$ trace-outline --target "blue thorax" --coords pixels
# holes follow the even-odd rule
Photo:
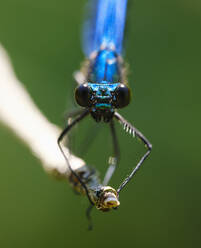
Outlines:
[[[118,56],[114,50],[112,50],[105,48],[107,49],[100,50],[97,54],[95,58],[91,63],[90,67],[90,71],[88,75],[88,81],[94,83],[108,84],[109,83],[116,83],[120,81],[120,76],[119,65]]]

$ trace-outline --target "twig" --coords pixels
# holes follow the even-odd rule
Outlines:
[[[44,168],[47,172],[65,177],[70,173],[66,163],[57,146],[57,139],[61,131],[57,126],[49,122],[47,119],[37,107],[33,101],[25,88],[19,80],[17,79],[12,67],[10,60],[4,48],[0,44],[0,121],[10,128],[30,149],[37,158],[41,161]],[[69,159],[72,168],[76,170],[83,166],[86,163],[80,158],[70,154],[68,149],[66,148],[65,152]]]

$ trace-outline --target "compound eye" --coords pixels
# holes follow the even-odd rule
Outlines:
[[[121,84],[116,88],[115,92],[116,100],[116,108],[122,108],[126,106],[130,103],[130,90],[126,85],[122,84]]]
[[[90,94],[91,90],[88,86],[87,84],[83,84],[79,86],[75,89],[75,97],[76,101],[80,106],[84,107],[88,107],[90,103]]]

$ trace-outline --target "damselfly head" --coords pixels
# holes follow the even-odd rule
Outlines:
[[[109,186],[102,186],[100,190],[97,193],[97,200],[95,204],[96,208],[102,211],[109,211],[111,209],[117,208],[120,204],[116,190]]]
[[[119,83],[109,83],[105,81],[104,81],[100,83],[85,83],[77,87],[75,91],[75,98],[78,104],[83,107],[89,108],[90,111],[93,118],[98,122],[102,120],[105,122],[109,122],[113,117],[115,109],[116,108],[122,108],[128,105],[130,101],[130,90],[126,85]]]

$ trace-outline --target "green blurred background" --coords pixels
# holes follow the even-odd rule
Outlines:
[[[0,131],[1,163],[0,184],[0,248],[45,247],[122,247],[123,245],[137,247],[173,247],[178,248],[201,247],[201,131],[201,117],[200,113],[201,99],[201,2],[197,0],[177,0],[161,1],[137,0],[130,1],[126,47],[126,60],[130,65],[129,82],[133,92],[133,100],[129,106],[120,112],[149,138],[153,145],[153,152],[133,181],[125,189],[120,196],[121,204],[119,210],[108,213],[93,211],[94,229],[91,233],[87,231],[87,223],[84,213],[88,204],[86,198],[75,195],[66,182],[59,182],[46,175],[42,169],[40,163],[22,143],[2,124]],[[48,0],[0,0],[0,41],[10,54],[17,76],[24,84],[39,107],[50,120],[60,126],[64,126],[63,113],[70,109],[73,85],[72,72],[80,67],[83,56],[80,44],[80,33],[85,0]],[[112,186],[117,187],[144,152],[143,146],[136,139],[132,139],[117,126],[121,145],[122,157],[121,164],[111,182]],[[110,142],[108,130],[103,127],[99,136],[84,157],[88,163],[97,166],[102,178],[107,165],[107,157],[109,149],[105,149],[105,144]],[[83,121],[77,137],[83,142],[86,133],[86,127],[93,124],[91,120]]]

